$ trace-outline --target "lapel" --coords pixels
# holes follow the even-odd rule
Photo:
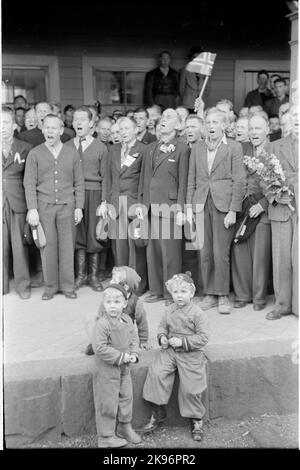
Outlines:
[[[157,141],[153,146],[150,151],[149,154],[149,158],[151,170],[151,171],[153,175],[155,163],[154,160],[154,155],[155,155],[159,145],[160,145],[159,141]]]
[[[120,176],[121,176],[135,163],[133,162],[129,167],[125,165],[124,164],[122,168],[121,165],[121,152],[118,160],[119,164],[120,172]],[[136,141],[133,147],[132,146],[128,154],[130,156],[131,156],[136,153],[139,153],[139,149],[140,145],[139,146],[139,141],[136,140]],[[136,158],[138,158],[137,156]]]
[[[207,148],[204,142],[205,141],[201,142],[198,148],[199,150],[196,162],[196,166],[198,164],[200,168],[200,173],[203,174],[203,173],[207,176],[208,176],[208,172],[207,153]]]
[[[169,142],[168,142],[167,146],[173,144],[175,148],[172,152],[167,152],[160,160],[156,166],[154,163],[153,174],[154,175],[157,170],[161,165],[164,162],[168,159],[173,156],[175,156],[176,151],[176,146],[177,142],[176,138],[174,138]],[[160,146],[164,144],[160,143],[159,146]]]
[[[294,160],[293,149],[292,140],[290,136],[289,137],[285,139],[280,142],[280,149],[282,153],[282,154],[289,164],[293,170],[294,172],[295,170],[295,164]]]
[[[15,138],[12,143],[11,150],[7,158],[6,159],[2,153],[2,165],[5,170],[8,166],[9,166],[14,163],[14,159],[15,155],[18,150],[18,147],[15,142]],[[21,154],[20,157],[21,159]],[[19,153],[20,155],[20,152]]]
[[[228,142],[227,145],[222,142],[221,143],[216,153],[215,157],[211,170],[211,175],[213,172],[223,159],[227,152],[228,146]]]

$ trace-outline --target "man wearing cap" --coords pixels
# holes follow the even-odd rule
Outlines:
[[[46,236],[46,246],[41,249],[42,266],[45,282],[45,288],[42,299],[49,300],[59,291],[63,292],[66,298],[73,299],[78,297],[74,290],[74,259],[75,237],[75,224],[81,223],[82,215],[82,209],[84,205],[84,179],[82,167],[78,154],[75,150],[62,144],[60,137],[63,133],[63,123],[56,115],[50,114],[45,117],[43,125],[43,131],[46,141],[30,151],[26,164],[24,180],[25,193],[28,210],[27,218],[30,225],[37,226],[40,220]]]

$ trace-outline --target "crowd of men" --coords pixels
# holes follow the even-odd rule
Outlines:
[[[117,109],[109,116],[102,115],[100,103],[75,108],[71,104],[61,110],[59,104],[40,102],[29,108],[23,96],[15,97],[14,107],[2,106],[3,244],[3,294],[9,292],[9,279],[13,271],[16,292],[23,299],[28,299],[33,286],[44,285],[43,300],[49,300],[60,291],[68,298],[75,299],[81,286],[88,284],[93,290],[102,291],[102,280],[109,278],[112,267],[124,265],[134,268],[142,279],[138,295],[148,292],[145,302],[172,301],[164,283],[175,274],[189,269],[193,274],[203,311],[217,306],[221,314],[230,314],[229,293],[234,290],[234,308],[242,308],[252,302],[254,311],[266,308],[268,294],[274,291],[276,302],[265,318],[272,320],[291,313],[298,315],[298,273],[297,260],[298,206],[297,184],[298,166],[298,106],[290,104],[284,78],[276,77],[273,91],[268,87],[269,73],[263,70],[258,73],[258,87],[246,96],[244,106],[237,115],[230,99],[219,100],[213,107],[204,109],[204,102],[200,101],[194,113],[194,105],[203,81],[201,77],[184,69],[180,75],[170,66],[171,54],[164,50],[160,55],[160,65],[145,76],[145,106],[123,113]],[[258,175],[249,171],[243,161],[245,155],[260,156],[263,150],[275,154],[280,161],[293,194],[270,199],[262,189]],[[47,244],[39,249],[24,242],[24,226],[35,227],[42,224]],[[247,213],[253,222],[246,236],[235,243],[234,238],[243,218]],[[191,250],[187,243],[194,228],[199,245]],[[102,236],[107,221],[109,238]]]

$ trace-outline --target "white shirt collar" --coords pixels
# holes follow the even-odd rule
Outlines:
[[[95,139],[91,136],[93,135],[87,134],[89,135],[84,136],[86,144],[85,145],[86,147]],[[77,135],[74,139],[74,142],[77,149],[78,149],[79,145],[79,141],[80,139]]]

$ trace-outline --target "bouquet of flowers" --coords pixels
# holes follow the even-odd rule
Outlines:
[[[251,172],[256,172],[260,179],[260,183],[266,197],[272,204],[273,201],[280,202],[280,198],[283,193],[290,198],[290,200],[287,204],[291,211],[295,210],[291,203],[291,198],[294,194],[287,183],[285,175],[280,162],[274,154],[270,154],[263,150],[258,157],[244,156],[244,163]]]

